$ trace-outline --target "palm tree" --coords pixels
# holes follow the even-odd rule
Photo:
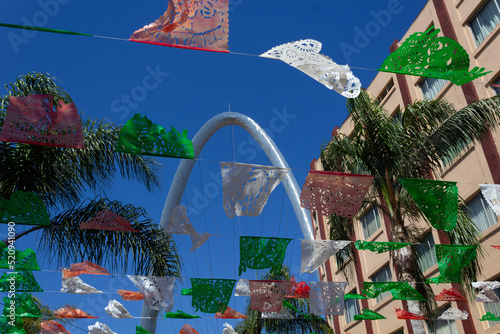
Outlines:
[[[41,230],[39,248],[48,254],[48,260],[56,260],[58,264],[68,264],[72,262],[80,262],[85,259],[98,264],[106,263],[111,270],[121,268],[124,273],[131,258],[135,274],[151,274],[161,276],[180,277],[180,265],[175,244],[171,237],[163,233],[143,209],[104,198],[84,201],[84,196],[90,192],[94,192],[105,195],[114,181],[117,174],[123,177],[139,181],[150,191],[160,189],[159,176],[159,163],[153,158],[116,152],[114,148],[121,128],[109,122],[86,119],[83,123],[84,142],[87,149],[75,149],[5,142],[0,142],[0,197],[8,199],[16,191],[32,191],[42,199],[52,217],[50,226],[37,226],[17,235],[17,239],[29,233]],[[0,126],[4,122],[9,96],[26,96],[34,94],[47,94],[53,96],[54,101],[72,102],[71,97],[61,88],[57,86],[55,79],[48,74],[30,73],[5,86],[8,94],[0,99]],[[104,209],[108,209],[130,221],[139,233],[132,233],[78,229],[79,224]]]
[[[246,306],[245,314],[248,318],[238,323],[235,328],[235,331],[240,334],[259,334],[264,331],[267,333],[286,333],[307,334],[311,333],[324,334],[333,334],[333,331],[326,321],[320,318],[315,318],[309,315],[309,306],[306,300],[302,298],[286,298],[283,306],[296,318],[294,319],[270,319],[262,318],[261,312],[251,309],[250,305]],[[262,280],[275,280],[290,281],[289,267],[283,266],[279,274],[274,275],[268,272],[261,277]],[[292,306],[287,307],[287,303]]]
[[[340,133],[329,142],[323,145],[321,159],[325,170],[330,171],[362,173],[375,176],[372,189],[365,200],[365,207],[372,205],[380,208],[390,218],[390,235],[393,242],[418,243],[423,232],[415,222],[423,217],[413,200],[405,189],[398,183],[398,178],[429,178],[433,172],[439,172],[441,168],[441,159],[453,152],[458,152],[472,141],[480,141],[488,130],[496,127],[500,119],[500,97],[496,97],[478,101],[460,110],[456,110],[451,104],[443,100],[432,100],[419,101],[406,107],[400,121],[395,121],[379,104],[363,91],[357,98],[348,100],[347,107],[354,126],[353,131],[349,136]],[[418,252],[413,246],[391,252],[391,259],[398,275],[397,280],[424,283],[424,278],[417,264]],[[464,244],[479,245],[476,228],[467,213],[467,209],[462,205],[459,211],[457,228],[447,233],[451,244]],[[329,218],[331,239],[350,240],[353,235],[352,225],[344,218],[333,215]],[[409,312],[429,314],[435,306],[431,288],[425,284],[417,284],[417,288],[429,302],[408,301]],[[346,248],[337,255],[337,263],[347,274],[353,270],[349,265],[354,254],[353,247]],[[478,258],[462,271],[465,290],[470,292],[468,283],[475,280],[479,271]],[[413,322],[414,333],[423,333],[423,322]]]

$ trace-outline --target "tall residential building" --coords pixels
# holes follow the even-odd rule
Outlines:
[[[444,80],[380,72],[366,90],[396,119],[408,104],[424,99],[446,99],[459,109],[479,99],[490,97],[500,94],[500,0],[429,0],[404,36],[400,36],[402,42],[415,32],[424,32],[433,26],[441,31],[438,36],[445,36],[459,42],[470,56],[470,67],[483,67],[493,72],[460,87]],[[500,252],[489,245],[500,245],[500,224],[497,217],[489,207],[480,192],[479,183],[500,184],[500,131],[487,134],[481,143],[471,143],[460,152],[444,159],[442,175],[433,175],[438,179],[458,182],[459,194],[471,209],[473,219],[481,233],[480,237],[486,252],[482,261],[482,273],[478,280],[487,281],[500,280]],[[345,302],[345,314],[331,323],[336,333],[348,333],[353,334],[370,333],[396,334],[413,333],[409,321],[396,319],[394,308],[403,308],[402,301],[393,301],[389,292],[375,299],[363,300],[349,300]],[[458,321],[440,321],[435,333],[441,334],[468,333],[500,333],[500,322],[478,321],[488,311],[500,316],[500,303],[437,302],[442,310],[452,307],[468,311],[470,320]],[[396,276],[391,264],[388,253],[378,254],[367,251],[360,251],[355,276],[346,289],[345,293],[360,293],[363,286],[362,281],[393,281]],[[388,221],[377,208],[370,208],[353,219],[356,240],[388,241]],[[419,264],[427,278],[439,275],[433,244],[448,243],[445,236],[434,229],[429,228],[424,235],[427,246],[422,245],[423,259]],[[344,281],[345,277],[337,269],[334,256],[318,270],[323,281]],[[318,239],[329,239],[327,219],[312,212],[313,228]],[[368,308],[384,315],[388,320],[366,321],[354,321],[353,316]],[[348,135],[352,130],[352,122],[348,117],[339,128],[334,130]],[[451,284],[433,285],[435,293],[451,288]],[[321,162],[314,160],[311,164],[311,169],[322,170]],[[401,42],[396,41],[390,48],[391,53],[397,49]]]

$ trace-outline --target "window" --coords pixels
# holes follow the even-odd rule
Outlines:
[[[424,79],[419,85],[422,91],[424,98],[429,99],[433,99],[445,85],[446,81],[442,79],[430,78],[424,78]]]
[[[500,314],[500,303],[481,303],[484,305],[485,313],[488,312],[492,313],[496,315]],[[494,326],[500,323],[499,321],[488,321],[490,327]],[[496,295],[500,297],[500,289],[494,289],[493,291]],[[493,281],[500,281],[500,277],[495,278],[497,279],[490,280]]]
[[[484,5],[469,22],[469,25],[471,29],[476,45],[477,46],[481,44],[500,21],[500,0],[488,0]]]
[[[396,124],[401,125],[402,123],[402,113],[399,107],[398,107],[392,116],[392,121]]]
[[[389,92],[394,86],[394,82],[392,78],[391,78],[389,82],[379,95],[376,100],[377,104],[380,104],[382,100],[386,97]]]
[[[380,219],[378,211],[376,207],[372,207],[360,220],[362,225],[363,231],[363,235],[365,240],[367,239],[381,227]]]
[[[397,332],[391,333],[394,334],[404,334],[404,330],[402,329],[398,330]]]
[[[435,243],[433,238],[432,233],[428,233],[422,240],[422,244],[415,246],[421,255],[418,261],[419,266],[422,272],[424,272],[437,263],[437,260],[435,252]]]
[[[345,305],[345,323],[347,324],[353,321],[354,320],[354,316],[360,314],[360,310],[358,300],[356,299],[349,299],[344,301]],[[356,293],[356,290],[355,290],[350,293]]]
[[[492,83],[491,84],[492,87],[496,94],[499,95],[500,93],[500,78],[496,78],[498,79]]]
[[[469,143],[462,145],[461,145],[457,148],[456,149],[451,151],[446,155],[442,157],[441,157],[443,165],[444,166],[446,166],[458,156],[470,143],[469,141]]]
[[[429,329],[429,333],[434,334],[458,334],[458,330],[455,321],[435,320],[434,325],[434,330]],[[448,305],[444,306],[439,309],[439,314],[441,314],[445,311],[451,307],[449,303]]]
[[[389,264],[385,265],[385,266],[372,276],[369,278],[374,282],[388,282],[392,281],[392,276]],[[380,302],[381,301],[387,297],[391,295],[391,293],[389,292],[385,292],[376,297],[376,303]]]
[[[466,204],[470,211],[471,218],[480,232],[484,231],[497,222],[497,218],[493,210],[491,209],[481,193],[478,193],[473,199],[466,203]]]

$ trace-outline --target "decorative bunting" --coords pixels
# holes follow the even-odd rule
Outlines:
[[[310,171],[303,186],[300,197],[301,206],[310,210],[317,210],[319,215],[328,216],[335,213],[340,216],[350,218],[357,214],[368,191],[373,181],[373,176],[321,171]]]
[[[407,190],[432,226],[437,229],[442,229],[446,231],[450,231],[454,229],[457,221],[458,207],[458,188],[455,182],[421,179],[406,179],[402,178],[397,181]]]
[[[500,298],[498,296],[493,290],[495,289],[499,289],[500,287],[500,282],[494,281],[490,282],[472,282],[471,285],[475,288],[480,290],[480,291],[476,296],[476,301],[485,303],[489,303],[500,302]]]
[[[266,269],[270,268],[270,273],[276,275],[280,272],[288,244],[290,243],[291,239],[283,238],[255,237],[242,236],[240,239],[240,252],[239,275],[246,272],[247,268],[259,270],[260,269]]]
[[[492,247],[496,249],[500,249],[500,246],[498,246],[492,245]]]
[[[469,315],[467,311],[462,311],[458,309],[454,308],[450,308],[446,310],[438,317],[438,320],[467,320]]]
[[[328,317],[340,315],[343,315],[344,311],[344,290],[348,283],[346,282],[309,282],[310,289],[310,296],[309,300],[310,308],[310,312],[315,315],[321,317]]]
[[[32,295],[29,293],[23,293],[21,294],[14,294],[12,298],[6,297],[3,298],[4,307],[3,312],[3,317],[8,317],[15,314],[15,317],[24,318],[41,318],[42,316],[39,308],[32,298]],[[15,310],[11,313],[11,306]]]
[[[466,299],[459,291],[452,287],[453,288],[447,289],[443,289],[443,290],[440,294],[436,295],[435,296],[435,300],[438,301],[466,301]]]
[[[282,312],[285,308],[283,307],[285,307],[292,310],[297,313],[303,316],[304,319],[322,319],[317,317],[316,317],[304,312],[300,310],[299,310],[291,304],[285,299],[283,302]]]
[[[23,270],[19,272],[4,272],[0,279],[0,291],[7,292],[13,290],[17,292],[43,292],[43,289],[39,285],[35,279],[32,272]]]
[[[350,293],[349,294],[345,294],[344,298],[345,300],[354,299],[370,299],[366,296],[364,296],[360,294]]]
[[[386,319],[384,316],[374,311],[368,309],[368,308],[364,308],[366,309],[363,309],[362,313],[358,315],[354,315],[354,319],[355,321],[360,320],[375,320]]]
[[[6,199],[0,198],[0,223],[5,223],[14,222],[21,225],[30,225],[49,226],[50,222],[48,213],[44,203],[34,192],[15,191],[11,196],[10,199]]]
[[[56,321],[52,320],[48,320],[48,321],[41,322],[41,330],[40,334],[71,334],[70,332],[65,329],[65,327]]]
[[[268,280],[264,281],[260,280],[249,280],[251,304],[250,302],[251,310],[257,310],[261,312],[280,312],[282,307],[283,301],[287,293],[291,290],[293,283],[289,281],[280,281]]]
[[[199,316],[195,315],[191,315],[179,310],[176,311],[178,312],[167,312],[164,317],[164,318],[168,318],[185,319],[189,319],[202,318]]]
[[[320,240],[308,240],[302,239],[301,242],[302,252],[301,273],[312,273],[315,271],[332,256],[341,250],[346,246],[352,242],[350,241]]]
[[[98,322],[97,321],[94,325],[88,326],[88,330],[89,330],[88,334],[119,334],[114,332],[106,325],[106,324]]]
[[[186,208],[182,205],[177,205],[172,211],[169,218],[169,223],[163,231],[166,233],[175,234],[187,234],[191,236],[192,247],[190,251],[193,252],[208,240],[211,235],[207,232],[203,234],[196,232],[190,221],[188,217]]]
[[[130,301],[137,301],[145,299],[143,293],[139,292],[132,291],[119,289],[117,291],[120,296],[121,296],[123,300]]]
[[[179,334],[199,334],[199,332],[194,329],[191,325],[187,324],[185,324],[181,329],[179,332]]]
[[[456,41],[447,37],[437,37],[440,30],[432,27],[424,32],[416,32],[411,35],[400,45],[398,49],[389,55],[378,70],[386,72],[397,73],[449,80],[457,85],[461,85],[492,72],[485,72],[485,69],[476,67],[469,71],[469,67],[470,61],[469,56],[463,47]]]
[[[0,318],[0,333],[5,334],[27,334],[25,330],[23,328],[24,323],[22,319],[23,318],[19,318],[15,317],[14,320],[14,324],[12,327],[12,321],[9,316],[9,318]]]
[[[279,45],[260,55],[262,57],[275,59],[279,59],[291,66],[301,71],[327,87],[348,98],[354,98],[358,96],[361,88],[361,84],[358,78],[353,75],[348,65],[339,65],[334,62],[330,58],[319,53],[322,47],[321,42],[310,39],[306,39]]]
[[[396,311],[397,319],[402,319],[421,320],[428,320],[428,318],[412,313],[409,312],[402,309],[397,308],[395,309]]]
[[[235,291],[235,296],[245,297],[249,297],[250,295],[249,279],[239,279],[236,286]]]
[[[84,229],[102,230],[111,231],[134,232],[141,232],[132,228],[131,223],[110,210],[102,210],[94,217],[85,222],[81,222],[79,228]]]
[[[223,324],[225,328],[223,330],[222,334],[238,334],[230,324],[226,323]]]
[[[146,330],[140,326],[136,325],[136,334],[152,334],[152,333]]]
[[[200,311],[204,313],[210,313],[225,312],[229,302],[236,280],[230,279],[213,279],[191,278],[192,294],[192,305],[196,311]]]
[[[226,214],[231,220],[235,216],[249,216],[254,217],[259,215],[262,211],[271,193],[284,178],[289,170],[289,168],[282,168],[267,166],[225,162],[220,162],[223,185],[223,207]]]
[[[478,320],[483,321],[500,321],[500,316],[497,316],[489,312],[488,312],[480,319]]]
[[[118,152],[133,154],[144,155],[193,159],[194,154],[192,141],[187,138],[187,130],[184,130],[182,134],[173,127],[169,133],[163,127],[153,123],[145,116],[136,113],[133,118],[128,121],[122,128],[115,149]]]
[[[500,215],[500,185],[492,184],[479,184],[483,196],[491,208],[495,213],[496,215]]]
[[[107,313],[114,318],[120,319],[125,318],[132,318],[132,316],[121,303],[113,299],[108,302],[108,306],[105,307],[106,314]]]
[[[403,248],[407,246],[411,245],[411,243],[388,242],[377,242],[371,241],[373,242],[357,240],[354,244],[355,244],[356,249],[361,250],[369,250],[373,252],[382,253],[392,250],[395,250]]]
[[[0,136],[1,141],[17,142],[37,145],[63,147],[76,148],[85,148],[83,138],[82,126],[79,114],[76,106],[72,103],[65,105],[61,99],[54,110],[52,95],[30,95],[26,97],[21,97],[9,96],[9,102]]]
[[[218,311],[214,317],[215,318],[235,319],[247,319],[248,317],[244,315],[229,307],[228,306],[224,313],[219,312]]]
[[[390,291],[394,300],[419,300],[423,301],[425,300],[421,294],[416,290],[406,281],[400,282],[363,282],[364,288],[361,292],[365,294],[370,298],[375,298],[382,293]]]
[[[461,272],[463,268],[477,257],[477,245],[435,245],[436,254],[440,276],[426,280],[427,283],[461,283]]]
[[[169,313],[173,307],[173,290],[175,282],[175,278],[167,277],[156,277],[133,275],[126,275],[144,296],[144,300],[147,307],[152,310],[158,310],[162,309]]]
[[[103,293],[102,291],[98,290],[92,286],[88,284],[83,282],[79,277],[72,277],[68,278],[62,278],[62,289],[59,291],[62,292],[74,294],[88,294]]]
[[[229,9],[229,0],[207,0],[201,1],[187,0],[170,0],[166,11],[158,20],[134,32],[130,39],[131,41],[172,47],[203,50],[204,51],[228,52],[228,43],[229,21],[228,13]]]
[[[290,292],[286,297],[287,298],[309,298],[310,290],[310,289],[306,282],[303,281],[298,283],[295,280],[294,276],[292,274],[291,281],[293,285],[292,288]]]
[[[0,240],[0,269],[20,270],[24,270],[39,271],[40,269],[37,263],[36,256],[35,252],[32,249],[28,248],[23,251],[16,250],[13,246],[10,245],[8,246]],[[15,264],[13,267],[12,262],[12,254],[9,254],[9,249],[10,251],[14,250]]]
[[[69,305],[65,305],[67,306],[60,308],[55,311],[54,312],[54,316],[60,318],[85,318],[92,319],[99,318],[94,316],[93,316],[80,309],[76,309]]]
[[[78,276],[82,274],[103,275],[110,275],[108,270],[98,265],[86,260],[81,263],[70,264],[72,266],[68,269],[66,268],[62,268],[63,278],[69,278]]]
[[[271,319],[288,320],[292,320],[296,318],[284,307],[284,302],[281,308],[280,312],[262,312],[260,316],[264,319]]]

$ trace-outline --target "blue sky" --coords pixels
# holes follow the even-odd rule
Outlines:
[[[300,186],[304,182],[310,162],[319,155],[321,144],[330,138],[332,129],[346,118],[345,98],[280,61],[256,57],[176,49],[117,40],[21,31],[0,27],[1,83],[13,82],[19,76],[32,71],[49,73],[58,78],[84,116],[123,124],[136,113],[144,114],[154,122],[168,128],[187,129],[190,139],[210,117],[229,110],[239,112],[252,118],[268,131],[288,162]],[[323,43],[322,52],[339,64],[348,64],[366,88],[378,72],[355,68],[376,69],[383,62],[393,41],[402,37],[423,6],[423,2],[402,0],[345,2],[318,0],[296,1],[235,0],[231,1],[229,43],[229,51],[258,55],[277,45],[309,37]],[[233,161],[233,151],[237,162],[268,165],[268,159],[244,130],[227,127],[217,133],[205,147],[189,181],[183,203],[191,206],[190,218],[197,231],[222,235],[212,238],[195,253],[189,253],[190,241],[188,236],[175,236],[183,261],[184,287],[189,287],[189,277],[238,279],[238,237],[243,234],[293,238],[285,262],[299,280],[315,280],[315,275],[300,275],[300,229],[282,185],[277,187],[262,215],[256,218],[228,219],[222,209],[222,191],[217,176],[220,161]],[[54,0],[23,2],[12,0],[4,0],[0,20],[5,23],[33,25],[127,39],[135,30],[155,20],[165,11],[167,1],[133,2]],[[34,274],[46,293],[35,294],[54,309],[69,302],[98,317],[117,333],[134,333],[139,319],[114,320],[103,311],[109,299],[123,300],[115,293],[118,288],[135,289],[125,276],[83,276],[83,280],[108,293],[103,295],[77,296],[60,293],[60,275],[56,266],[44,260],[43,250],[38,250],[39,261],[44,271]],[[138,183],[118,179],[114,188],[106,195],[110,198],[144,207],[152,218],[159,222],[165,199],[179,160],[159,158],[163,165],[162,180],[163,190],[152,194]],[[187,321],[201,333],[221,333],[224,321],[211,319],[212,315],[202,314],[203,319]],[[177,333],[185,321],[159,319],[157,333]],[[174,308],[193,314],[190,297],[176,296]],[[84,333],[87,326],[95,321],[79,320],[67,328],[73,333]],[[18,249],[29,247],[37,249],[37,235],[20,239]],[[139,317],[143,304],[139,302],[122,302],[132,315]],[[229,305],[242,313],[247,299],[233,297]],[[254,280],[259,274],[249,269],[242,277]],[[141,96],[131,93],[139,91],[147,92]],[[149,80],[148,89],[143,89],[145,80]]]

